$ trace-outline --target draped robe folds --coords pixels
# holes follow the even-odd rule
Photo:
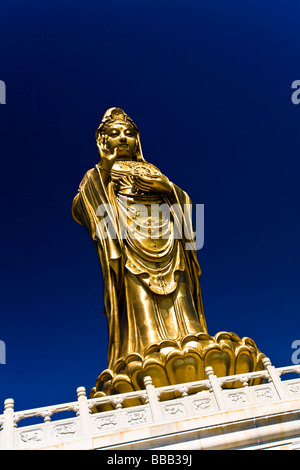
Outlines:
[[[190,196],[171,182],[171,193],[167,195],[146,193],[140,199],[141,203],[154,197],[154,201],[161,201],[171,206],[176,205],[177,213],[171,216],[171,227],[179,228],[183,238],[174,240],[174,232],[169,233],[170,240],[165,240],[165,244],[171,243],[165,259],[158,250],[155,256],[161,256],[161,265],[168,281],[165,286],[158,283],[155,268],[156,264],[148,257],[148,268],[143,270],[143,260],[147,258],[140,245],[125,238],[121,232],[119,222],[124,215],[122,211],[122,196],[115,181],[111,180],[105,186],[100,167],[97,165],[85,174],[73,202],[72,211],[74,219],[86,228],[92,238],[98,253],[102,270],[104,286],[104,313],[107,317],[109,337],[108,352],[108,367],[112,368],[118,359],[123,358],[132,353],[143,355],[147,347],[164,340],[178,340],[188,335],[207,331],[202,302],[199,279],[201,273],[195,250],[185,250],[185,243],[193,243],[193,231],[190,211],[185,211],[185,205],[191,205]],[[111,223],[105,224],[105,234],[103,225],[99,224],[99,215],[97,211],[100,206],[106,208],[106,215]],[[133,189],[131,196],[135,202]]]

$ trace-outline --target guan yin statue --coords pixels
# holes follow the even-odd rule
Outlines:
[[[261,361],[264,356],[249,337],[239,338],[236,334],[222,331],[213,337],[208,334],[203,308],[199,279],[201,273],[196,254],[191,217],[191,201],[187,193],[178,187],[143,157],[139,129],[129,116],[119,108],[111,108],[105,114],[96,133],[96,141],[101,161],[85,174],[73,202],[72,213],[75,220],[86,228],[94,243],[101,263],[104,286],[104,313],[107,317],[109,338],[108,353],[108,368],[100,374],[90,396],[95,397],[144,389],[143,378],[150,375],[156,387],[201,380],[205,378],[205,367],[211,366],[218,377],[249,372],[264,368]]]

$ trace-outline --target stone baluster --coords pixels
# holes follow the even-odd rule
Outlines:
[[[78,387],[77,389],[77,393],[79,410],[79,414],[81,426],[81,429],[84,434],[88,434],[90,429],[90,420],[89,409],[86,395],[86,391],[85,387]]]
[[[116,410],[121,410],[123,407],[123,402],[125,399],[125,397],[123,396],[117,396],[116,398],[112,398],[111,401],[114,405]]]
[[[161,412],[158,399],[155,388],[152,382],[152,380],[150,376],[146,376],[144,379],[144,383],[148,397],[148,401],[150,408],[153,420],[153,422],[160,422],[162,419]]]
[[[213,368],[209,366],[205,368],[205,372],[207,376],[211,386],[211,388],[213,392],[218,406],[220,410],[226,409],[225,408],[225,406],[223,398],[222,389],[220,385],[217,377],[214,373]]]
[[[4,403],[3,427],[3,448],[6,450],[13,450],[14,446],[14,400],[12,399],[6,399]]]
[[[269,374],[270,380],[274,385],[276,391],[280,399],[285,399],[285,394],[280,377],[279,376],[276,371],[276,369],[271,363],[270,359],[266,357],[262,359],[263,364]]]

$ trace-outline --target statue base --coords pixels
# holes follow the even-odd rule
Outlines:
[[[265,355],[259,351],[254,341],[247,337],[240,338],[233,332],[219,332],[214,337],[202,332],[195,335],[191,334],[177,340],[166,340],[152,344],[146,348],[143,356],[135,353],[130,353],[126,357],[118,359],[112,370],[108,369],[104,370],[96,380],[96,386],[91,390],[90,398],[126,393],[144,389],[144,376],[151,376],[154,387],[160,387],[202,380],[206,379],[205,368],[209,366],[213,368],[214,374],[219,377],[248,373],[264,369],[262,362]],[[173,398],[171,391],[159,398],[164,401]],[[97,408],[93,411],[108,411],[112,405],[103,405],[102,409]],[[248,385],[256,385],[262,382],[262,379],[255,379]],[[228,388],[239,386],[239,383],[227,384]],[[139,403],[131,403],[127,406],[137,405]]]

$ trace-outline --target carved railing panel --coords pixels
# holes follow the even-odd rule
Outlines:
[[[149,376],[144,379],[145,389],[124,394],[87,399],[84,387],[78,387],[77,392],[78,400],[74,402],[22,411],[15,412],[13,400],[9,399],[5,401],[4,415],[0,415],[0,449],[25,449],[55,446],[61,443],[114,433],[125,430],[133,429],[163,422],[179,421],[187,418],[207,415],[233,409],[242,409],[252,406],[292,400],[300,397],[300,377],[289,380],[280,380],[283,375],[293,373],[300,375],[300,366],[291,366],[275,369],[267,357],[264,361],[265,370],[225,377],[216,377],[211,367],[206,368],[207,379],[200,381],[155,388]],[[73,412],[74,416],[66,419],[53,420],[53,415],[59,418],[58,413]],[[26,426],[26,418],[38,417],[44,422]],[[263,379],[263,383],[249,386],[255,379]],[[110,407],[108,411],[92,412],[103,408]],[[135,406],[128,405],[135,402]]]

